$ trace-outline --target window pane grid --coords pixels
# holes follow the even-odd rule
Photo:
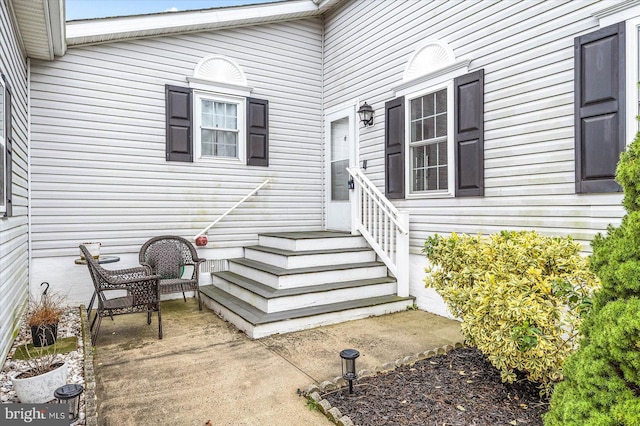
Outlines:
[[[447,145],[448,141],[447,134],[448,127],[447,102],[447,89],[443,89],[411,100],[410,105],[410,142],[411,164],[411,184],[413,192],[437,191],[448,190]]]
[[[201,155],[204,157],[238,158],[238,141],[239,137],[238,120],[238,104],[205,99],[201,99],[201,127],[200,125]]]
[[[411,100],[410,107],[410,115],[411,119],[410,126],[411,136],[410,143],[430,141],[439,138],[447,136],[447,89],[442,90]]]

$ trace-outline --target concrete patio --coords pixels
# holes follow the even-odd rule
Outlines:
[[[321,413],[307,409],[304,398],[297,395],[297,390],[339,376],[341,371],[339,351],[345,348],[355,348],[362,354],[356,363],[358,370],[376,367],[403,357],[461,341],[459,323],[426,312],[413,310],[255,340],[251,340],[207,309],[199,311],[193,298],[186,303],[181,300],[162,302],[164,339],[157,340],[157,318],[154,314],[151,326],[146,326],[146,315],[126,315],[103,321],[94,356],[98,418],[99,425],[204,425],[208,420],[213,425],[327,425],[331,424]]]

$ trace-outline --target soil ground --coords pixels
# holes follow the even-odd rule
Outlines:
[[[348,394],[348,386],[322,396],[344,415],[349,416],[358,426],[407,425],[469,426],[524,425],[542,425],[542,416],[548,409],[548,400],[540,397],[537,385],[523,379],[511,384],[501,383],[500,374],[476,348],[461,348],[439,356],[418,362],[411,366],[403,366],[391,372],[357,380],[353,394]]]

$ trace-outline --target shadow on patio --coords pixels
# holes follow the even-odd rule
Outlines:
[[[459,323],[421,311],[408,311],[260,339],[253,341],[208,310],[198,311],[197,302],[190,298],[186,304],[181,299],[162,302],[164,338],[157,340],[157,318],[154,314],[151,326],[146,326],[146,314],[120,316],[111,321],[107,319],[103,321],[94,354],[98,419],[99,425],[203,425],[210,420],[212,425],[324,425],[331,424],[323,415],[306,407],[303,398],[296,395],[297,389],[305,390],[311,384],[333,379],[341,374],[340,350],[351,347],[360,350],[357,369],[370,369],[409,355],[460,341]]]

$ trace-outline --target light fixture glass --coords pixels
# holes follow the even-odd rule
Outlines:
[[[365,102],[360,106],[358,110],[359,118],[360,116],[360,121],[363,123],[365,127],[369,126],[373,126],[373,122],[374,112],[373,108]]]

